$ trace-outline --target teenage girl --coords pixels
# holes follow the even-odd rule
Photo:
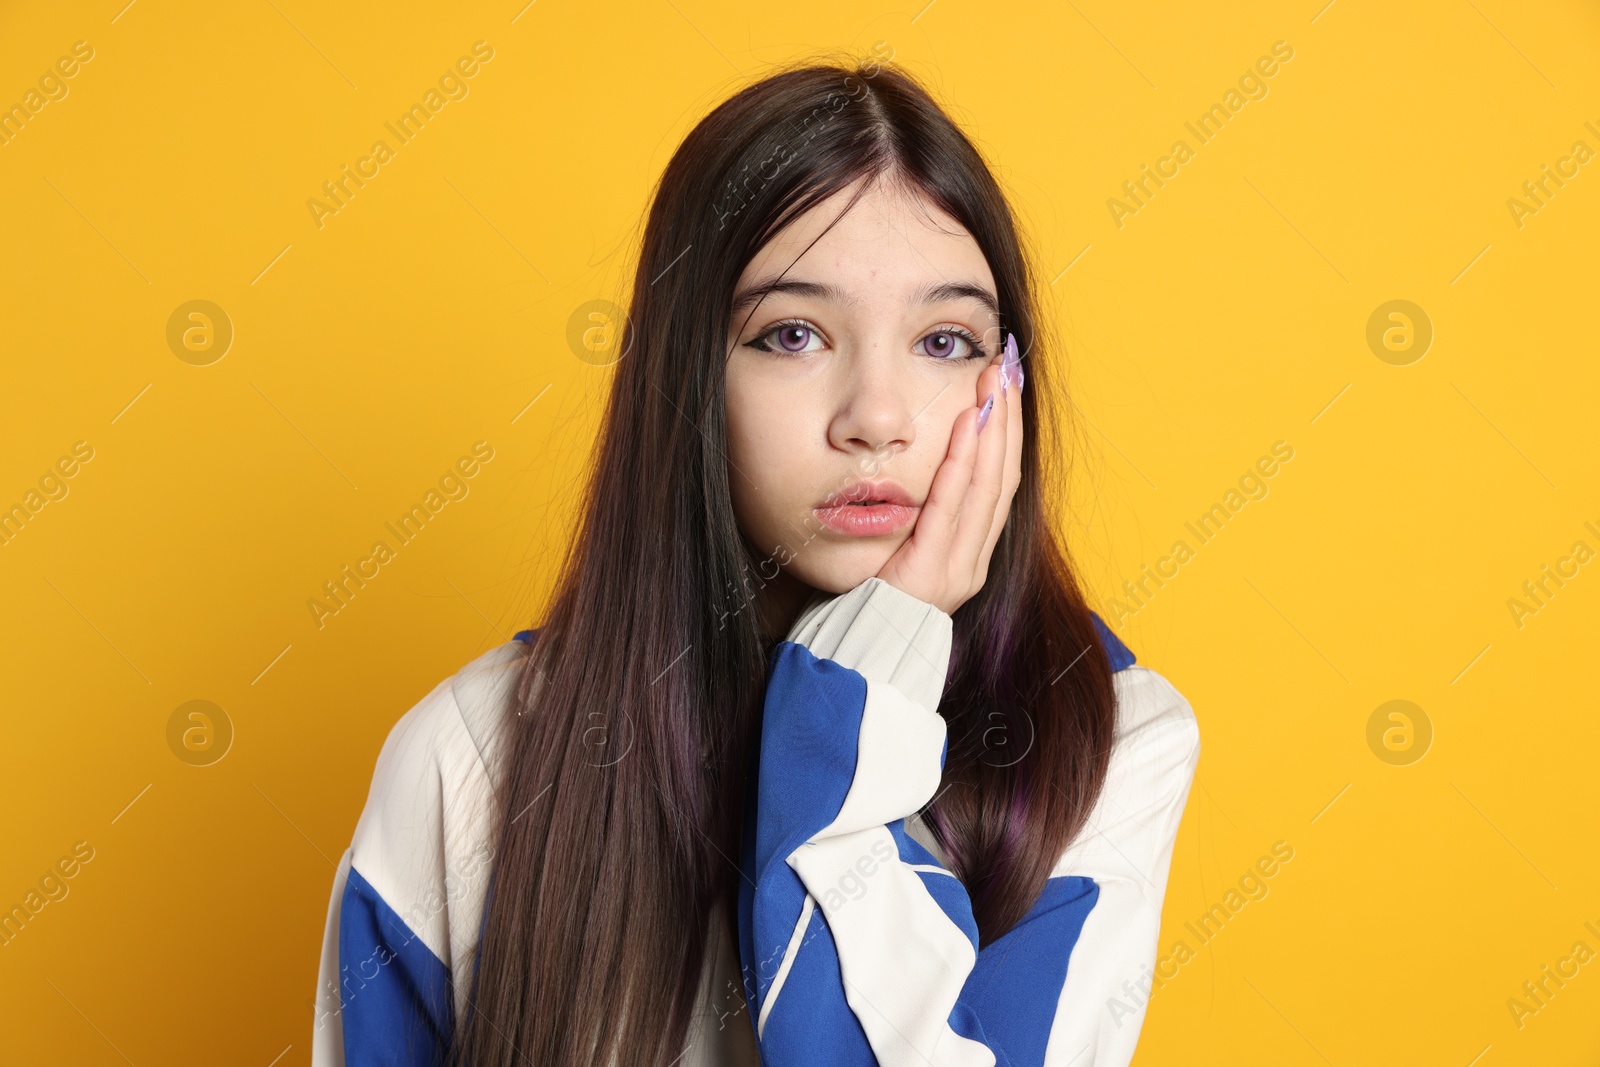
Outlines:
[[[1088,608],[1054,523],[1065,452],[1054,422],[1064,398],[1012,212],[975,146],[912,78],[884,64],[792,68],[737,93],[700,122],[674,154],[654,194],[581,522],[544,624],[466,664],[398,720],[380,753],[366,806],[336,874],[323,947],[313,1064],[632,1065],[1126,1065],[1154,980],[1158,925],[1173,843],[1198,756],[1198,728],[1185,698],[1126,649]]]

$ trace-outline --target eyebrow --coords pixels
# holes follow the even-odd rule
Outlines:
[[[737,316],[756,305],[770,294],[780,293],[822,300],[841,305],[855,302],[854,298],[839,286],[833,284],[782,278],[750,287],[737,294],[733,302],[732,316]],[[913,295],[913,304],[927,304],[959,299],[974,299],[997,321],[1000,317],[997,300],[989,290],[969,282],[948,282],[926,286]]]

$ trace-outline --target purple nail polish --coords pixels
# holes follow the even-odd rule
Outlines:
[[[1017,342],[1014,334],[1008,334],[1004,350],[1004,357],[1002,361],[1002,381],[1014,382],[1020,390],[1023,384],[1023,376]]]
[[[977,432],[981,433],[985,426],[988,420],[993,408],[995,400],[995,395],[991,393],[979,413],[977,421]]]

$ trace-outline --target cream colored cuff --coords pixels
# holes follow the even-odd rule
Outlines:
[[[813,654],[857,671],[871,682],[891,685],[929,711],[936,711],[944,689],[952,642],[952,618],[940,609],[905,592],[875,576],[843,594],[814,598],[792,625],[787,640],[804,646]]]

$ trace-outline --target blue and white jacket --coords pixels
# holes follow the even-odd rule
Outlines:
[[[950,616],[874,577],[847,593],[814,599],[773,653],[742,856],[736,945],[715,915],[683,1067],[830,1065],[1125,1067],[1132,1058],[1152,980],[1161,908],[1173,845],[1200,751],[1195,716],[1183,697],[1095,620],[1116,681],[1117,727],[1106,783],[1084,830],[1058,860],[1039,899],[1015,928],[980,948],[967,893],[917,814],[938,791],[947,747],[944,721],[937,713],[951,650]],[[524,631],[445,680],[396,723],[380,753],[366,806],[334,878],[320,968],[312,1067],[434,1063],[468,994],[493,856],[488,817],[504,772],[500,752],[516,713],[509,701],[533,634]]]

